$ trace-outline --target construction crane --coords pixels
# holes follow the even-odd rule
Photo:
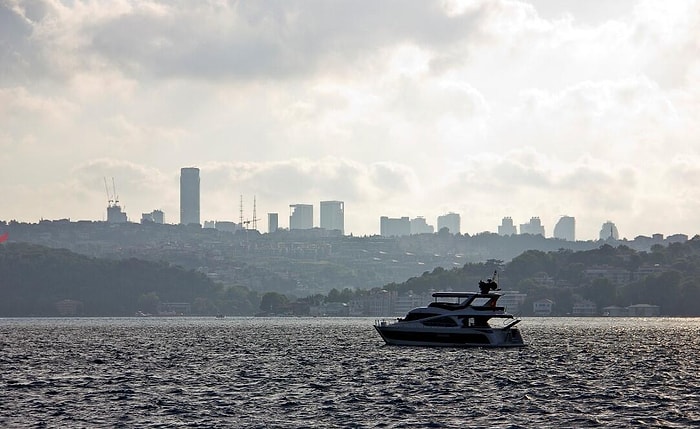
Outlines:
[[[108,186],[107,184],[106,177],[103,177],[104,181],[105,188],[108,199],[108,207],[111,207],[113,202],[113,200],[109,192]]]
[[[114,177],[112,177],[113,194],[114,198],[114,204],[115,206],[118,205],[119,201],[118,196],[116,193],[116,188],[115,184]]]
[[[119,200],[118,196],[116,193],[116,188],[114,178],[112,177],[112,191],[111,195],[110,193],[106,179],[106,177],[103,177],[106,191],[108,199],[108,207],[118,206]]]

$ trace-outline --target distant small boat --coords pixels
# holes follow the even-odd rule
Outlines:
[[[436,300],[427,306],[413,309],[403,318],[392,321],[382,320],[375,322],[375,328],[387,344],[392,345],[460,347],[525,347],[524,342],[519,330],[514,326],[521,322],[503,308],[496,305],[501,293],[491,292],[497,290],[497,283],[491,279],[479,283],[481,292],[438,292],[431,294]],[[492,327],[488,322],[493,319],[502,319],[506,323],[501,327]]]

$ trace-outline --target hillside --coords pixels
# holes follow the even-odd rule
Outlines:
[[[189,314],[252,314],[259,305],[258,295],[240,287],[225,288],[198,272],[163,262],[151,262],[132,258],[120,260],[93,258],[77,254],[64,249],[55,249],[24,243],[7,243],[0,246],[0,317],[25,316],[54,316],[64,314],[91,316],[130,316],[139,312],[153,314],[174,311],[164,303],[190,303],[185,311]]]
[[[542,299],[549,299],[556,302],[554,315],[568,315],[574,303],[585,300],[593,302],[599,310],[611,306],[627,306],[637,304],[647,304],[660,306],[662,315],[675,316],[700,316],[700,237],[696,237],[684,243],[673,243],[666,246],[656,245],[648,252],[634,250],[626,246],[613,247],[607,244],[593,250],[581,251],[562,250],[546,252],[534,250],[526,251],[508,263],[492,260],[486,263],[467,264],[463,267],[449,270],[437,268],[418,277],[413,277],[402,283],[394,283],[384,286],[388,290],[395,290],[402,294],[411,291],[415,293],[426,293],[431,290],[474,290],[478,280],[489,276],[498,269],[500,286],[505,290],[516,290],[527,295],[524,314],[531,312],[533,302]]]

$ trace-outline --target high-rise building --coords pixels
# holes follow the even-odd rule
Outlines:
[[[277,231],[279,227],[278,224],[278,213],[268,213],[268,233],[273,233]]]
[[[193,224],[200,225],[200,177],[198,168],[182,168],[180,178],[180,224],[186,225]]]
[[[320,227],[330,231],[335,230],[340,231],[341,235],[344,235],[344,202],[340,201],[320,201]]]
[[[126,213],[122,211],[121,207],[115,203],[108,206],[107,211],[107,223],[126,223],[128,219]]]
[[[160,210],[157,209],[152,211],[152,215],[153,221],[157,224],[164,224],[164,211]]]
[[[234,233],[241,229],[241,225],[239,225],[232,221],[215,221],[214,224],[214,228],[219,231],[226,232]]]
[[[451,234],[460,234],[461,223],[460,214],[450,212],[450,213],[444,215],[438,216],[437,221],[437,225],[438,232],[446,227]]]
[[[498,228],[498,235],[505,236],[516,235],[517,231],[515,226],[511,217],[505,217],[502,220],[502,224]]]
[[[424,217],[418,217],[410,220],[410,235],[423,234],[430,234],[434,233],[434,226],[427,224],[427,223]]]
[[[618,229],[614,223],[610,221],[606,221],[602,226],[599,236],[600,240],[606,240],[610,239],[617,240],[619,239]]]
[[[570,216],[562,216],[557,223],[554,228],[553,232],[554,238],[556,238],[568,241],[575,241],[575,218]]]
[[[529,223],[524,224],[520,224],[520,234],[525,234],[538,235],[545,236],[544,226],[542,225],[539,217],[532,217]]]
[[[409,217],[393,218],[389,218],[383,215],[380,219],[380,235],[385,237],[400,236],[408,236],[411,232],[411,228],[410,224]]]
[[[300,230],[309,229],[313,229],[313,205],[309,204],[296,204],[290,206],[289,226],[290,230],[298,229]]]
[[[128,222],[127,214],[123,212],[121,207],[119,204],[119,198],[116,192],[116,188],[114,178],[112,178],[112,193],[110,194],[108,187],[106,177],[105,180],[105,188],[107,192],[108,197],[107,216],[107,223],[124,223]]]
[[[154,210],[149,213],[142,213],[141,223],[143,224],[147,223],[164,224],[164,215],[163,211],[159,210]]]

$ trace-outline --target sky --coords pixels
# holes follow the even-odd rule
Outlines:
[[[549,237],[561,215],[575,216],[577,240],[597,239],[603,222],[614,221],[622,237],[700,233],[700,2],[538,0],[528,1],[484,0],[364,0],[160,1],[0,0],[0,219],[35,223],[42,219],[104,220],[113,177],[117,196],[131,221],[139,222],[142,213],[163,209],[167,223],[179,223],[179,174],[182,167],[200,167],[202,220],[239,221],[242,195],[244,219],[253,219],[253,200],[261,232],[267,232],[267,212],[278,212],[281,227],[288,226],[289,204],[314,204],[315,225],[321,200],[344,200],[346,234],[378,235],[380,216],[423,218],[435,226],[437,216],[450,212],[460,213],[462,233],[495,232],[503,217],[511,216],[517,226],[539,216]]]

